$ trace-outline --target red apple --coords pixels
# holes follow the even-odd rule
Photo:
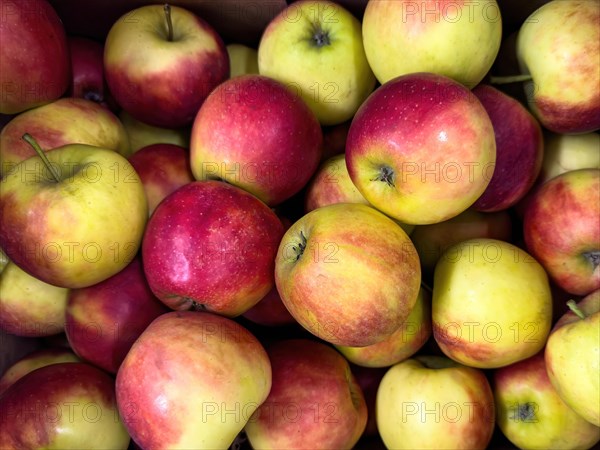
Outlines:
[[[167,143],[150,145],[139,150],[132,154],[128,159],[140,177],[147,197],[150,216],[156,207],[166,196],[185,184],[194,181],[189,162],[189,152],[185,148]]]
[[[305,339],[292,339],[278,342],[270,346],[267,350],[272,366],[272,386],[268,397],[251,418],[245,428],[245,432],[252,447],[266,449],[310,449],[351,448],[355,445],[365,429],[367,418],[367,408],[362,391],[351,371],[349,363],[336,351],[323,343]]]
[[[481,84],[472,91],[485,108],[493,124],[496,144],[496,164],[489,184],[483,193],[472,206],[475,210],[489,212],[504,210],[514,205],[527,194],[533,185],[541,169],[543,154],[543,137],[541,127],[535,118],[521,103],[492,86]]]
[[[106,280],[90,287],[70,290],[66,311],[65,332],[71,347],[81,358],[111,373],[116,373],[121,363],[134,342],[144,330],[155,318],[169,310],[155,297],[147,284],[143,270],[140,257],[136,257],[132,262],[119,272]]]
[[[257,324],[265,326],[278,326],[291,325],[296,323],[296,321],[285,306],[277,290],[275,285],[261,300],[243,314],[243,317]]]
[[[322,150],[322,131],[314,114],[303,101],[282,83],[261,75],[241,75],[223,83],[211,93],[200,109],[193,124],[191,140],[191,166],[197,180],[221,179],[251,192],[270,206],[276,205],[291,197],[302,189],[318,167]]]
[[[120,106],[138,120],[158,127],[177,128],[190,124],[208,94],[229,76],[229,57],[222,39],[208,23],[187,9],[166,5],[145,5],[126,13],[113,24],[106,38],[104,52],[105,76],[111,92]]]
[[[354,376],[364,395],[368,414],[366,427],[363,436],[373,437],[378,435],[376,419],[376,397],[379,383],[389,368],[374,368],[355,365],[351,365],[351,369]]]
[[[558,286],[572,294],[585,295],[600,288],[600,228],[599,224],[600,210],[600,169],[580,169],[561,174],[542,185],[529,200],[525,214],[523,228],[524,237],[527,248],[537,260],[541,263]]]
[[[264,297],[274,285],[274,264],[276,251],[283,232],[283,225],[274,212],[250,193],[221,181],[212,180],[188,183],[175,191],[159,204],[147,225],[142,246],[144,269],[148,282],[155,295],[171,308],[177,310],[197,309],[206,310],[233,317],[242,314]]]
[[[48,0],[0,0],[1,21],[0,32],[0,59],[2,67],[0,78],[1,93],[0,98],[0,114],[15,114],[55,100],[62,96],[68,88],[70,80],[70,64],[66,33],[60,18]]]

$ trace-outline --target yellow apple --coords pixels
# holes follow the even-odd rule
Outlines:
[[[258,50],[243,44],[232,43],[225,46],[229,56],[230,72],[230,78],[240,75],[247,74],[259,74],[258,61]]]

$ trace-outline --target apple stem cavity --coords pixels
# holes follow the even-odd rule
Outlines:
[[[586,318],[586,316],[584,312],[578,307],[575,301],[575,300],[572,299],[567,301],[567,305],[572,312],[578,316],[582,320]]]
[[[49,160],[47,156],[37,142],[29,133],[25,133],[21,138],[30,145],[34,150],[38,156],[42,159],[43,163],[50,173],[55,182],[58,183],[60,182],[60,176],[56,169]]]
[[[534,421],[535,418],[536,406],[533,402],[526,402],[525,403],[519,404],[517,412],[519,421],[527,423]]]
[[[589,262],[592,265],[592,269],[595,271],[598,266],[600,265],[600,251],[588,251],[590,252],[585,252],[583,255]]]
[[[394,180],[394,173],[393,169],[387,166],[384,166],[379,169],[379,174],[374,178],[370,180],[373,181],[381,181],[386,183],[391,187],[395,187]]]
[[[170,43],[171,42],[173,41],[173,30],[171,14],[171,8],[169,4],[168,3],[164,5],[164,11],[166,19],[167,27],[167,39]]]
[[[517,83],[531,81],[532,79],[531,75],[527,74],[520,74],[522,75],[504,76],[490,76],[489,83],[499,85]]]
[[[307,242],[307,240],[303,232],[301,230],[300,232],[300,244],[299,242],[297,246],[292,247],[296,255],[295,261],[297,261],[301,257],[305,250]]]
[[[312,42],[314,46],[319,48],[330,45],[331,43],[328,32],[322,29],[319,23],[314,26],[313,33]]]

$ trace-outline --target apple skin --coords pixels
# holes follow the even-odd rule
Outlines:
[[[191,124],[199,108],[211,90],[229,77],[229,59],[223,40],[208,23],[193,13],[183,8],[174,6],[170,7],[173,26],[173,41],[168,41],[165,11],[162,5],[146,5],[128,12],[114,23],[107,35],[104,48],[104,59],[105,75],[110,91],[120,106],[138,120],[157,127],[178,128]]]
[[[443,353],[458,362],[472,367],[489,369],[505,366],[532,356],[542,349],[550,332],[552,316],[552,298],[548,277],[542,266],[525,251],[509,243],[499,240],[478,238],[464,241],[449,248],[437,263],[434,274],[432,305],[433,336]]]
[[[569,171],[586,168],[591,168],[600,169],[600,152],[597,151],[600,147],[600,133],[588,133],[573,135],[551,133],[547,132],[544,139],[545,143],[542,167],[536,183],[540,185],[554,177]]]
[[[258,53],[256,49],[243,44],[235,43],[231,43],[226,46],[226,49],[229,57],[230,73],[230,78],[240,75],[249,74],[259,74],[258,61]]]
[[[275,282],[284,304],[297,321],[312,334],[334,345],[353,346],[371,345],[384,340],[400,327],[409,315],[417,300],[421,278],[418,256],[410,239],[398,224],[370,206],[346,203],[325,206],[304,215],[287,230],[280,243],[275,265]]]
[[[65,332],[69,343],[74,352],[84,360],[112,373],[117,373],[119,367],[133,343],[145,329],[156,317],[169,311],[167,307],[153,295],[146,281],[140,256],[136,258],[119,272],[111,277],[90,287],[70,290],[66,310]]]
[[[296,320],[294,318],[289,312],[282,301],[275,285],[261,300],[243,314],[243,317],[254,323],[265,326],[275,327],[296,324]]]
[[[0,132],[0,153],[1,173],[5,174],[15,165],[23,160],[36,154],[32,147],[22,139],[23,134],[28,133],[35,137],[39,145],[46,151],[69,144],[85,144],[114,150],[126,157],[130,152],[129,142],[124,128],[117,117],[107,109],[90,100],[75,98],[62,98],[53,102],[25,112],[20,114],[11,120]]]
[[[361,347],[353,347],[335,346],[352,364],[373,368],[389,367],[412,356],[419,351],[430,337],[432,332],[431,319],[431,299],[429,294],[421,287],[417,300],[405,322],[385,340],[369,346]]]
[[[325,0],[303,0],[290,4],[270,21],[262,34],[258,49],[258,62],[260,74],[276,79],[292,89],[297,90],[300,96],[312,110],[322,125],[336,125],[351,119],[358,108],[373,90],[376,80],[364,51],[361,22],[339,3]]]
[[[492,390],[486,377],[481,370],[459,364],[445,357],[435,356],[418,356],[399,363],[391,367],[380,382],[376,399],[376,417],[379,432],[386,448],[403,449],[429,449],[452,448],[485,449],[491,440],[495,424],[495,415]]]
[[[73,362],[63,362],[49,365],[36,369],[24,376],[7,389],[0,398],[0,448],[64,448],[109,449],[128,449],[130,438],[118,414],[115,398],[115,384],[113,379],[100,369],[85,363]]]
[[[437,1],[415,2],[411,0],[386,1],[382,0],[371,0],[367,4],[362,21],[363,37],[367,58],[378,80],[382,84],[398,76],[416,72],[432,72],[449,77],[471,88],[478,84],[490,69],[499,51],[502,35],[502,25],[499,6],[495,0],[472,3],[465,1],[449,2]]]
[[[493,381],[492,385],[495,399],[497,423],[502,432],[513,444],[522,449],[557,449],[592,448],[600,439],[600,428],[588,422],[563,402],[548,378],[543,351],[527,359],[493,371]]]
[[[117,402],[125,424],[134,441],[142,448],[228,448],[254,412],[266,398],[271,388],[271,367],[268,355],[258,340],[246,329],[234,321],[212,313],[191,311],[179,311],[163,314],[153,321],[132,346],[117,374],[116,385]]]
[[[584,295],[600,288],[600,228],[597,221],[600,216],[600,203],[596,200],[600,199],[600,169],[581,169],[561,174],[542,185],[528,201],[523,223],[524,240],[528,250],[541,263],[558,286],[571,294]]]
[[[374,437],[379,438],[376,420],[376,397],[379,384],[388,369],[387,367],[381,368],[373,368],[355,365],[351,364],[351,370],[355,378],[363,393],[367,407],[367,423],[362,437]]]
[[[131,164],[138,174],[143,184],[148,202],[149,214],[150,216],[161,201],[178,188],[194,180],[190,165],[188,149],[172,144],[154,144],[143,148],[131,155],[128,159]]]
[[[197,180],[222,179],[253,194],[270,206],[279,204],[296,194],[304,187],[318,167],[322,151],[322,130],[314,115],[302,100],[278,81],[261,75],[250,75],[237,76],[224,82],[210,94],[198,112],[192,128],[190,154],[192,171]]]
[[[597,63],[600,58],[600,4],[595,1],[565,1],[554,0],[543,5],[536,10],[524,21],[517,38],[517,55],[522,71],[532,76],[532,81],[525,83],[529,107],[546,129],[558,133],[584,133],[600,129],[600,68]]]
[[[278,245],[283,232],[283,225],[275,213],[250,193],[224,182],[212,180],[191,182],[178,189],[161,202],[148,221],[142,247],[144,269],[149,285],[156,296],[173,310],[199,309],[206,310],[231,317],[241,315],[263,298],[274,285],[274,263]]]
[[[47,283],[66,288],[86,287],[104,280],[123,269],[133,258],[140,247],[148,216],[147,203],[142,184],[136,172],[125,158],[112,150],[80,144],[70,144],[44,153],[57,172],[60,180],[57,184],[39,156],[29,158],[16,165],[0,182],[0,246],[11,260],[29,274]]]
[[[324,343],[306,339],[288,339],[272,344],[267,349],[272,368],[272,387],[267,398],[254,414],[245,426],[246,435],[252,448],[271,449],[351,449],[357,442],[365,429],[367,421],[367,407],[363,393],[351,371],[349,363],[336,351]]]
[[[145,147],[150,145],[163,143],[177,145],[189,149],[190,139],[191,127],[176,128],[176,129],[158,127],[146,124],[134,118],[124,110],[121,110],[118,116],[125,129],[129,142],[132,154]]]
[[[600,427],[600,382],[597,375],[600,369],[600,361],[598,341],[598,331],[600,327],[600,290],[596,290],[577,303],[577,307],[584,313],[586,319],[581,319],[570,311],[564,314],[554,326],[548,339],[545,350],[545,360],[549,379],[563,401],[578,414],[596,427]]]
[[[465,87],[446,77],[428,73],[415,73],[395,78],[378,88],[360,107],[351,124],[346,143],[346,161],[351,180],[369,203],[386,214],[404,223],[417,225],[441,222],[459,214],[472,205],[486,189],[491,178],[496,160],[496,147],[492,122],[478,99]]]
[[[0,5],[2,12],[2,25],[0,31],[2,71],[0,77],[0,84],[2,91],[0,102],[0,114],[16,114],[55,100],[62,96],[68,88],[70,80],[70,64],[66,33],[60,18],[48,0],[1,0]]]
[[[9,367],[3,373],[0,379],[0,395],[5,392],[8,388],[18,380],[30,372],[38,368],[52,364],[64,362],[81,362],[80,358],[75,355],[71,350],[64,348],[57,347],[53,348],[51,347],[34,351],[24,356]]]
[[[540,172],[543,158],[544,142],[541,127],[533,115],[519,102],[492,86],[480,84],[471,91],[477,97],[486,110],[493,124],[496,143],[496,163],[492,177],[485,191],[473,204],[472,208],[479,211],[490,212],[505,210],[514,205],[527,194],[535,182]]]

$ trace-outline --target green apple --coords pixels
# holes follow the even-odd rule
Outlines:
[[[531,80],[525,83],[529,106],[545,128],[558,133],[582,133],[600,129],[600,36],[600,3],[596,1],[571,1],[553,0],[541,6],[526,19],[520,29],[517,40],[517,56],[522,72],[531,75]]]
[[[449,449],[454,448],[477,449],[485,449],[490,442],[495,424],[495,415],[492,390],[482,370],[462,365],[442,356],[418,356],[399,363],[393,366],[386,372],[379,385],[376,398],[376,418],[378,430],[386,448],[401,449]]]
[[[247,74],[259,74],[258,61],[258,51],[255,49],[246,45],[237,43],[231,43],[226,46],[229,58],[230,70],[230,78],[240,75]]]
[[[369,62],[378,80],[382,84],[398,76],[418,72],[429,72],[447,76],[471,88],[478,84],[490,69],[500,49],[502,26],[500,10],[495,0],[484,0],[476,2],[417,2],[410,0],[369,0],[365,11],[362,24],[365,51]]]
[[[600,379],[598,375],[600,371],[600,290],[596,290],[575,305],[571,304],[572,311],[565,313],[554,326],[546,344],[545,355],[548,375],[552,384],[564,402],[585,419],[596,426],[600,426]]]
[[[132,259],[139,249],[148,215],[148,208],[143,186],[139,177],[127,159],[112,150],[81,144],[69,144],[46,153],[27,135],[38,154],[15,165],[0,182],[0,245],[12,261],[29,274],[47,283],[66,288],[86,287],[104,280],[122,270]]]
[[[131,153],[135,153],[142,148],[155,144],[171,144],[180,146],[185,148],[189,148],[191,129],[190,127],[184,128],[165,128],[147,124],[136,119],[123,110],[119,113],[119,117],[125,129],[131,149]]]
[[[596,133],[587,133],[574,135],[564,134],[559,134],[548,132],[544,138],[544,153],[541,172],[537,180],[537,184],[541,184],[565,172],[586,168],[593,168],[600,169],[600,134]]]
[[[326,0],[306,0],[292,3],[272,20],[263,32],[258,49],[258,64],[260,73],[278,80],[297,92],[309,106],[323,126],[338,124],[350,119],[375,86],[376,80],[364,52],[361,25],[358,19],[340,5]]]
[[[542,349],[550,331],[552,316],[552,298],[547,274],[539,263],[525,251],[507,242],[494,239],[477,238],[464,241],[451,247],[442,256],[435,267],[432,300],[433,335],[441,350],[449,357],[463,364],[479,368],[492,368],[501,367],[532,356]]]

